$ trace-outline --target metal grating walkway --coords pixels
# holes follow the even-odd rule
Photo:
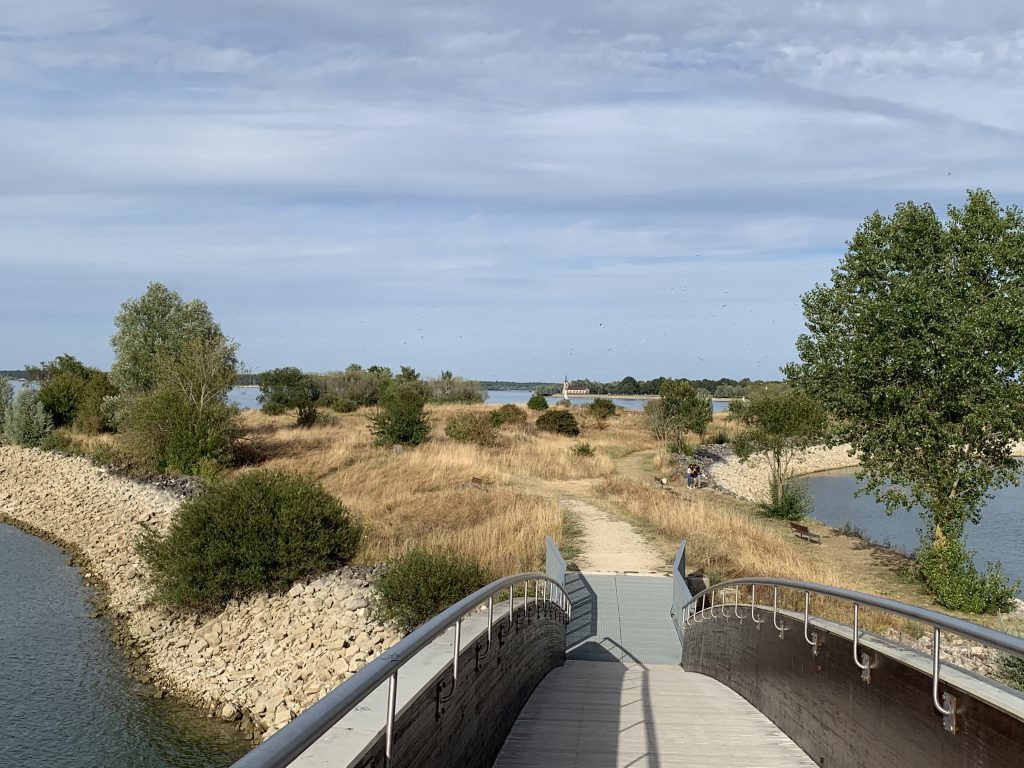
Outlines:
[[[768,719],[736,693],[714,679],[673,666],[567,661],[565,666],[554,670],[542,681],[516,721],[496,761],[495,768],[532,768],[555,766],[592,768],[810,768],[816,764]]]
[[[678,637],[669,613],[672,602],[672,581],[670,577],[599,574],[568,572],[564,583],[573,605],[571,620],[567,628],[567,659],[597,661],[629,661],[647,664],[680,664],[681,650]]]

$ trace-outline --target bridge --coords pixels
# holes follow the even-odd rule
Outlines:
[[[1024,767],[1024,695],[991,679],[948,664],[941,655],[944,632],[1024,659],[1024,641],[939,612],[824,585],[769,578],[736,579],[693,592],[685,576],[685,541],[678,548],[671,577],[567,572],[564,560],[548,538],[546,572],[520,574],[498,580],[428,621],[235,764],[235,768],[462,766],[569,766],[615,768],[694,766],[717,768],[928,766]],[[928,655],[866,630],[868,613],[926,629],[931,641]]]

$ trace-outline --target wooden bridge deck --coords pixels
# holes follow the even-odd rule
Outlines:
[[[686,672],[678,666],[571,660],[545,677],[516,722],[494,766],[498,768],[573,766],[589,768],[811,768],[816,764],[760,712],[730,689],[708,676]]]

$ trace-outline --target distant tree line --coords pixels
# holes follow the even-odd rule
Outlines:
[[[781,386],[781,382],[745,378],[738,380],[729,378],[709,379],[689,379],[684,378],[677,380],[687,382],[700,394],[707,397],[726,398],[744,398],[753,390],[764,391],[765,387],[774,388]],[[648,380],[638,380],[630,375],[617,382],[602,382],[586,379],[577,379],[572,382],[573,388],[588,389],[593,395],[640,395],[653,396],[658,395],[666,381],[677,381],[663,376]],[[541,395],[554,395],[562,392],[562,383],[541,382],[480,381],[481,386],[488,390],[529,390]]]

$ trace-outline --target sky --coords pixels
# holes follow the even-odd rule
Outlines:
[[[1024,7],[1013,0],[670,2],[664,0],[356,3],[343,0],[7,0],[0,16],[0,370],[70,354],[104,369],[113,361],[109,342],[119,305],[154,281],[206,302],[252,372],[289,364],[320,372],[360,364],[410,365],[433,376],[445,368],[475,379],[547,380],[669,376],[777,378],[803,327],[800,295],[828,278],[860,221],[901,201],[962,204],[968,188],[989,188],[1002,204],[1021,204],[1024,183]]]

